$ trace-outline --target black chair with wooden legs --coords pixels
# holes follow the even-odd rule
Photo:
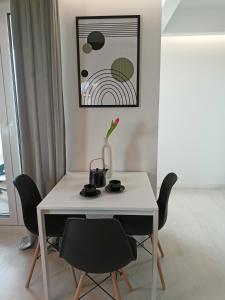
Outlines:
[[[72,218],[67,220],[61,247],[60,254],[70,265],[82,271],[83,272],[81,276],[74,296],[74,300],[77,300],[91,292],[94,288],[98,287],[101,289],[112,298],[117,300],[121,299],[120,293],[117,281],[117,270],[123,276],[129,289],[133,289],[123,268],[128,265],[131,261],[136,260],[137,255],[136,242],[132,237],[127,237],[120,223],[114,219],[86,219]],[[87,277],[97,285],[81,296],[80,295],[85,277]],[[100,285],[111,276],[112,280],[115,297],[114,298]],[[88,273],[101,274],[109,273],[110,275],[99,283],[96,282]]]
[[[146,251],[150,253],[143,245],[143,244],[149,237],[153,243],[152,235],[153,233],[153,221],[152,216],[126,216],[114,216],[114,218],[118,220],[121,224],[128,235],[141,236],[149,236],[144,241],[137,244],[143,247]],[[177,175],[174,173],[169,173],[164,179],[161,186],[159,196],[157,202],[159,209],[158,230],[162,229],[166,222],[167,218],[169,197],[172,189],[177,180]],[[165,282],[162,270],[160,260],[158,254],[157,261],[157,265],[162,286],[163,289],[167,289],[166,288]],[[161,245],[158,239],[158,246],[161,256],[164,257],[164,253]]]
[[[27,229],[33,234],[38,236],[38,230],[37,211],[36,209],[38,205],[42,200],[41,196],[37,187],[33,180],[27,175],[21,174],[13,180],[13,182],[19,194],[21,202],[22,207],[23,217],[24,223]],[[72,216],[66,215],[48,215],[45,219],[46,229],[46,233],[47,237],[62,237],[67,219]],[[31,267],[29,273],[26,283],[26,288],[29,287],[32,276],[35,266],[36,262],[40,255],[40,244],[38,239],[37,243],[32,261]],[[78,216],[82,218],[86,216]]]

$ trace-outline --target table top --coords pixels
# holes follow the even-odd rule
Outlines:
[[[89,174],[86,172],[68,172],[42,201],[38,206],[38,210],[43,210],[48,213],[73,213],[94,214],[115,215],[113,214],[144,215],[152,214],[159,209],[158,208],[155,198],[148,176],[146,172],[114,172],[111,179],[116,179],[121,180],[121,184],[125,185],[125,191],[121,193],[107,193],[104,188],[101,188],[101,193],[100,197],[90,198],[81,197],[80,192],[84,185],[88,183]]]

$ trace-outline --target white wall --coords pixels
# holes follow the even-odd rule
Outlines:
[[[137,3],[129,1],[114,0],[113,2],[100,0],[59,0],[62,52],[63,76],[63,82],[65,105],[66,125],[67,147],[67,170],[87,170],[89,165],[90,160],[100,155],[104,136],[107,128],[114,117],[120,117],[121,122],[110,140],[113,150],[113,166],[115,170],[145,170],[149,171],[151,181],[154,187],[156,184],[157,160],[158,121],[158,109],[160,44],[160,27],[161,1],[157,0],[141,0]],[[125,14],[141,14],[141,55],[140,78],[140,108],[79,108],[78,101],[77,69],[75,27],[75,17],[80,16],[103,15],[121,15]]]
[[[163,37],[162,42],[161,73],[161,87],[159,125],[159,132],[158,175],[159,183],[167,172],[174,171],[178,173],[179,177],[179,184],[190,186],[225,185],[225,36],[191,36],[189,37]]]
[[[171,19],[168,25],[164,31],[164,33],[169,35],[173,34],[177,35],[212,34],[225,34],[225,5],[221,7],[208,7],[204,5],[202,6],[196,6],[188,7],[181,4],[177,9]]]

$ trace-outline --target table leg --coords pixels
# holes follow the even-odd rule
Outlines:
[[[154,212],[153,219],[153,243],[152,268],[152,291],[151,298],[152,300],[156,300],[157,294],[157,252],[158,234],[158,210]]]
[[[43,277],[44,295],[44,299],[46,300],[50,300],[51,298],[50,289],[49,278],[49,274],[47,256],[47,246],[46,239],[45,220],[45,216],[43,211],[39,209],[37,210],[38,218],[39,237],[41,253],[42,273]]]

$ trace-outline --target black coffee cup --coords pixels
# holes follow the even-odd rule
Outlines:
[[[119,180],[112,180],[109,182],[109,186],[111,190],[119,190],[121,186],[121,181]]]
[[[95,194],[96,193],[96,189],[95,185],[90,184],[86,184],[85,186],[84,184],[84,190],[87,195]]]

